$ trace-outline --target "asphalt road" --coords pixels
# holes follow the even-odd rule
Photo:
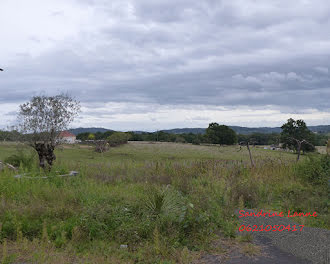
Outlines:
[[[202,258],[200,263],[217,264],[287,264],[305,264],[309,263],[322,264],[330,264],[330,230],[318,228],[307,227],[303,227],[301,231],[298,223],[296,223],[289,218],[276,216],[272,217],[263,217],[247,216],[239,219],[241,225],[249,226],[257,225],[259,231],[262,224],[264,228],[268,225],[282,225],[286,227],[296,225],[299,231],[291,231],[287,230],[279,231],[270,231],[250,232],[253,237],[253,243],[260,248],[261,254],[255,257],[249,257],[242,254],[238,247],[227,248],[227,255],[206,255]],[[244,211],[253,212],[250,208]],[[240,235],[244,232],[238,232]],[[236,214],[239,215],[237,210]]]
[[[284,253],[288,256],[292,256],[297,258],[296,262],[287,262],[290,263],[305,263],[330,264],[330,230],[318,228],[307,227],[303,227],[301,231],[300,230],[299,224],[291,220],[292,218],[275,216],[273,217],[262,217],[248,216],[239,218],[241,224],[253,226],[254,225],[261,226],[263,224],[264,228],[268,225],[272,226],[277,225],[292,226],[296,224],[298,231],[294,231],[284,230],[280,232],[279,231],[259,232],[250,232],[254,236],[256,243],[264,243],[269,245],[270,255],[274,255],[275,259],[277,250],[279,255]],[[244,210],[246,211],[253,212],[253,210]],[[282,262],[273,262],[276,263],[284,263]]]

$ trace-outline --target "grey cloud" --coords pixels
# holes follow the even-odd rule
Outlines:
[[[23,101],[40,92],[53,93],[68,91],[86,103],[118,102],[155,103],[165,105],[185,104],[214,105],[233,107],[244,105],[258,107],[265,105],[272,105],[284,108],[289,105],[294,108],[302,108],[329,109],[330,87],[330,38],[327,33],[329,26],[329,14],[330,4],[326,1],[320,0],[305,4],[301,1],[290,2],[284,1],[263,1],[257,4],[253,1],[168,1],[137,0],[124,4],[118,1],[83,1],[96,12],[104,12],[109,21],[91,32],[82,30],[76,39],[66,39],[55,47],[39,56],[16,56],[16,63],[8,68],[8,72],[1,73],[0,86],[0,102]],[[89,112],[90,115],[103,113]]]
[[[328,74],[329,73],[329,69],[326,67],[322,67],[318,66],[320,67],[315,67],[315,70],[321,73]]]

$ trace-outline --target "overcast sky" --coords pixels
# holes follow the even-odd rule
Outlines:
[[[206,127],[211,121],[229,125],[254,126],[280,126],[290,117],[304,119],[308,125],[330,125],[330,0],[204,0],[200,1],[186,0],[28,0],[0,0],[0,68],[5,69],[0,74],[0,129],[14,122],[19,105],[35,95],[52,95],[67,91],[82,103],[82,112],[72,127],[102,127],[119,130],[151,130],[182,127]]]

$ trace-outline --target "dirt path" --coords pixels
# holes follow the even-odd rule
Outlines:
[[[295,225],[299,226],[298,231],[288,231],[290,230],[263,232],[249,232],[253,238],[253,246],[261,250],[257,257],[247,257],[238,245],[224,246],[223,247],[226,253],[217,255],[206,255],[201,259],[200,263],[207,263],[214,264],[218,263],[231,264],[237,264],[290,263],[304,264],[307,263],[330,264],[330,230],[317,228],[305,227],[300,231],[299,224],[286,217],[263,217],[247,216],[239,219],[241,224],[253,226],[254,225],[266,227],[268,224],[272,226],[277,225],[291,226]],[[253,210],[244,210],[249,212],[253,212]]]

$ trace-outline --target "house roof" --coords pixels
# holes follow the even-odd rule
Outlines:
[[[62,131],[59,135],[59,137],[63,138],[66,137],[77,137],[75,135],[67,131]]]

